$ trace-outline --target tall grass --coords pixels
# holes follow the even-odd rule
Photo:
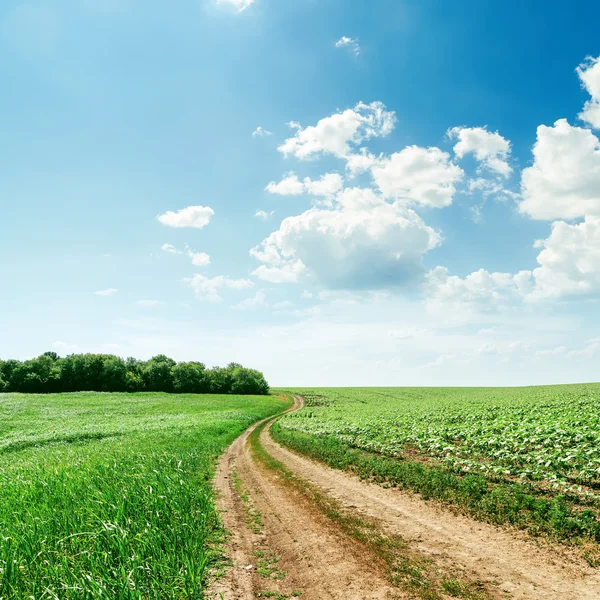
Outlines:
[[[202,599],[208,571],[219,561],[218,545],[222,534],[209,483],[216,456],[252,422],[278,411],[282,404],[274,398],[105,394],[86,393],[38,397],[34,396],[0,395],[0,509],[0,599],[32,599]]]

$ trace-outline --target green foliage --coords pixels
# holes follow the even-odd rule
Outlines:
[[[7,600],[26,598],[59,598],[66,600],[111,598],[124,600],[202,598],[207,575],[220,559],[218,548],[223,533],[214,507],[210,479],[216,458],[230,442],[253,422],[280,411],[281,403],[272,397],[254,398],[235,396],[197,396],[154,394],[100,394],[89,393],[46,395],[5,394],[0,400],[0,598]]]
[[[232,363],[225,368],[206,369],[204,364],[197,362],[178,363],[164,355],[158,355],[147,361],[141,361],[134,358],[123,359],[117,356],[106,354],[71,354],[63,359],[53,352],[46,352],[37,358],[23,362],[12,360],[0,361],[0,392],[48,393],[86,391],[127,392],[143,391],[193,393],[244,394],[262,395],[269,393],[269,386],[261,372]]]
[[[600,384],[519,388],[393,388],[293,390],[303,394],[307,402],[305,410],[284,417],[274,428],[274,433],[280,441],[339,468],[352,469],[365,478],[376,478],[464,508],[470,514],[499,523],[509,522],[523,528],[563,539],[584,538],[600,542],[600,524],[596,510],[600,501]]]

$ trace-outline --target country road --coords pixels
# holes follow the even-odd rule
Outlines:
[[[267,420],[260,433],[259,442],[263,449],[293,474],[296,485],[292,487],[281,472],[257,460],[248,442],[249,435],[264,422],[251,427],[236,440],[221,459],[215,481],[225,526],[232,534],[228,546],[232,567],[211,589],[208,597],[232,600],[248,600],[258,597],[293,598],[301,596],[303,600],[357,600],[418,597],[402,578],[394,581],[381,558],[357,541],[311,499],[311,494],[302,493],[302,485],[334,503],[350,519],[358,518],[391,539],[400,540],[398,563],[405,564],[407,555],[416,564],[423,565],[440,580],[469,582],[483,596],[461,596],[529,600],[598,600],[600,596],[600,573],[567,549],[532,540],[525,534],[472,520],[406,492],[361,481],[355,477],[295,454],[277,444],[270,436],[270,428],[276,417]],[[303,399],[296,396],[291,411],[302,409]]]

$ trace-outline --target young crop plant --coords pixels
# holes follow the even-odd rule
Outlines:
[[[276,440],[339,468],[351,469],[362,476],[420,492],[425,498],[434,498],[460,507],[470,514],[497,523],[507,523],[566,541],[600,542],[600,384],[518,388],[369,388],[292,390],[305,397],[306,409],[282,418],[272,429]]]

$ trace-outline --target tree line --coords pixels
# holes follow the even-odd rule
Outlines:
[[[231,363],[225,368],[218,367],[208,368],[201,362],[178,362],[164,355],[158,355],[146,361],[130,358],[125,359],[111,354],[72,354],[63,358],[54,352],[47,352],[34,359],[24,361],[12,360],[0,360],[0,392],[49,393],[88,391],[121,392],[143,392],[238,394],[264,395],[269,393],[269,386],[262,373],[253,369],[246,368],[237,363]]]

